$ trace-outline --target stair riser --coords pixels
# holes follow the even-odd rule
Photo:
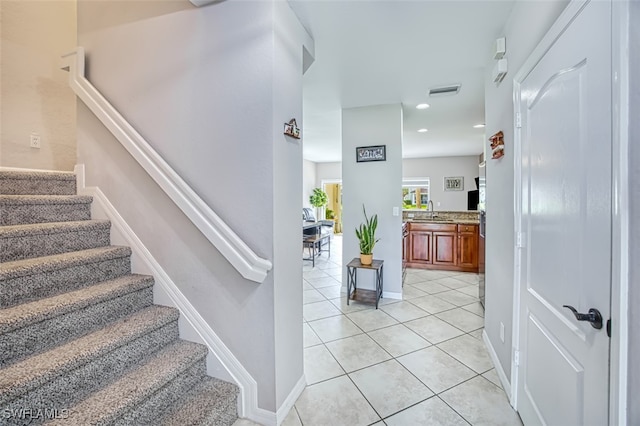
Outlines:
[[[91,217],[90,204],[86,203],[75,203],[73,204],[31,204],[9,205],[0,205],[0,226],[43,223],[72,221],[89,220]]]
[[[23,395],[12,401],[4,403],[0,408],[0,413],[21,409],[41,410],[50,409],[64,410],[85,398],[91,393],[104,386],[127,371],[130,366],[134,366],[158,350],[174,341],[178,338],[178,323],[174,321],[162,327],[99,357],[95,357],[85,364],[73,371],[63,374],[46,384]],[[6,419],[8,425],[22,425],[22,419]],[[31,424],[40,424],[46,419],[35,419]]]
[[[177,401],[179,397],[185,394],[200,382],[206,376],[206,367],[205,358],[202,358],[189,368],[181,373],[149,398],[136,406],[133,410],[125,414],[114,422],[114,426],[145,425],[157,424],[158,419],[160,414]]]
[[[232,426],[238,419],[237,409],[238,409],[237,399],[234,399],[234,401],[228,404],[223,411],[213,412],[208,415],[207,418],[202,419],[198,426]]]
[[[0,369],[25,358],[99,329],[113,321],[152,305],[153,301],[152,287],[150,286],[141,290],[85,307],[85,308],[75,311],[1,335],[0,342]]]
[[[0,194],[9,195],[76,195],[76,180],[48,180],[26,179],[18,179],[4,178],[0,180]]]
[[[0,228],[0,255],[0,311],[23,303],[36,302],[0,312],[0,425],[52,424],[84,426],[88,424],[131,425],[166,425],[169,417],[186,413],[196,421],[173,422],[169,424],[232,425],[237,418],[237,387],[231,384],[226,388],[206,376],[206,346],[179,340],[178,311],[173,308],[153,305],[153,277],[131,274],[131,250],[127,247],[110,247],[110,223],[100,220],[91,221],[91,196],[76,196],[75,175],[68,173],[19,172],[0,170]],[[13,412],[19,417],[7,417]]]
[[[220,404],[217,406],[217,410],[211,410],[206,417],[200,419],[199,426],[232,426],[237,421],[238,417],[237,411],[238,407],[237,393],[234,397],[228,399],[225,404]]]
[[[232,384],[206,377],[203,381],[192,389],[190,393],[184,394],[180,400],[175,402],[168,412],[164,414],[160,420],[156,419],[155,425],[160,426],[188,425],[209,426],[231,426],[238,418],[237,412],[238,402],[238,387]]]
[[[0,308],[5,308],[18,304],[51,296],[78,289],[82,287],[115,278],[130,273],[130,256],[118,258],[93,263],[74,266],[58,270],[19,277],[0,281]]]
[[[208,418],[202,419],[198,426],[232,426],[238,419],[238,413],[237,415],[238,406],[237,399],[234,399],[234,401],[227,405],[223,412],[214,412],[209,415]]]
[[[100,247],[108,246],[110,242],[110,231],[108,227],[103,229],[84,230],[45,234],[6,238],[0,239],[0,246],[4,248],[0,254],[0,262],[6,262],[58,254]]]

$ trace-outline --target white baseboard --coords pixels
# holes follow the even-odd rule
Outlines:
[[[277,417],[275,413],[258,407],[257,383],[254,379],[201,316],[155,259],[137,236],[98,187],[86,187],[84,179],[84,165],[77,165],[75,169],[79,194],[90,195],[94,197],[93,209],[100,210],[98,215],[108,218],[112,224],[112,229],[118,233],[131,248],[132,252],[140,261],[144,273],[153,274],[156,283],[169,298],[172,306],[178,309],[185,320],[181,324],[186,324],[191,329],[187,334],[196,335],[200,337],[202,343],[206,345],[217,362],[240,388],[240,395],[238,407],[239,416],[267,426],[276,425]]]
[[[387,292],[383,291],[382,296],[384,298],[401,300],[403,299],[402,294],[401,292]]]
[[[505,372],[500,363],[496,352],[487,335],[486,330],[483,330],[482,334],[483,340],[486,346],[491,359],[494,365],[497,374],[499,378],[503,388],[509,400],[511,405],[513,406],[512,398],[511,385],[507,377]]]
[[[284,420],[305,388],[306,386],[306,379],[304,373],[299,380],[293,388],[288,396],[280,407],[277,411],[276,415],[276,419],[277,425],[281,425]]]

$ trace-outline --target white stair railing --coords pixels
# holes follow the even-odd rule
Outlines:
[[[107,128],[202,233],[236,269],[245,278],[259,283],[263,281],[272,266],[271,262],[256,255],[249,247],[193,190],[99,92],[85,77],[85,55],[83,47],[78,47],[75,51],[63,56],[62,69],[69,71],[69,85],[75,93]]]

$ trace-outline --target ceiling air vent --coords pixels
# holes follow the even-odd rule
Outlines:
[[[461,84],[453,84],[455,85],[450,85],[432,88],[429,91],[429,96],[448,96],[457,94],[461,88]]]

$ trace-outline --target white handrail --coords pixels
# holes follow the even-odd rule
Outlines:
[[[78,47],[75,51],[63,56],[62,69],[69,71],[69,85],[76,94],[111,132],[192,222],[235,268],[244,278],[257,282],[263,282],[272,266],[271,262],[256,255],[247,245],[193,190],[99,92],[85,77],[85,53],[83,47]]]

